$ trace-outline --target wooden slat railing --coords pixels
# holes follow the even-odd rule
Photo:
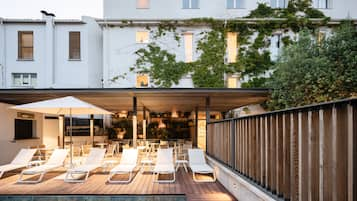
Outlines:
[[[279,197],[294,201],[330,201],[348,201],[357,200],[357,171],[356,157],[357,153],[357,99],[350,99],[340,101],[278,111],[258,115],[212,122],[207,125],[207,154],[225,164],[233,170],[249,179]]]

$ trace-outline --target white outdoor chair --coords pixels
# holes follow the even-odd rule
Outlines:
[[[193,180],[196,182],[215,182],[216,180],[216,176],[213,168],[209,166],[206,162],[203,150],[199,149],[190,149],[188,150],[189,160],[189,165],[192,171],[193,175]],[[196,177],[196,174],[212,174],[214,178],[210,179],[198,180]]]
[[[92,148],[88,156],[83,164],[77,167],[68,170],[65,177],[64,182],[80,183],[84,182],[88,179],[90,172],[102,166],[102,162],[104,158],[106,150],[107,149],[97,148]],[[84,175],[84,179],[80,179],[80,177],[75,177],[76,175],[80,176]]]
[[[121,157],[120,164],[113,168],[110,172],[109,176],[107,180],[110,183],[129,183],[132,179],[132,173],[137,165],[138,155],[138,149],[124,149]],[[112,180],[112,177],[117,174],[129,174],[129,176],[128,180]]]
[[[11,163],[4,165],[0,166],[0,178],[2,177],[4,173],[10,171],[21,168],[27,167],[29,163],[32,159],[35,153],[36,153],[36,149],[21,149],[14,159],[13,159]]]
[[[49,159],[45,164],[35,167],[27,169],[22,171],[17,183],[37,183],[41,182],[45,174],[48,172],[63,166],[68,153],[68,150],[64,149],[55,149]],[[23,177],[25,175],[40,175],[38,180],[24,180]]]
[[[175,182],[175,172],[173,156],[173,149],[171,148],[167,149],[158,149],[157,159],[153,171],[154,176],[157,175],[157,178],[153,181],[156,182],[160,182],[171,183]],[[171,174],[173,175],[173,179],[171,180],[159,180],[159,175],[162,174]]]

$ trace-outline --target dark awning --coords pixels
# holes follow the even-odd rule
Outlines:
[[[84,89],[0,89],[0,102],[12,104],[21,104],[71,95],[110,111],[115,112],[124,110],[131,111],[133,106],[133,97],[136,96],[139,110],[144,107],[151,111],[160,112],[172,111],[174,109],[178,111],[192,111],[197,107],[201,110],[205,110],[206,98],[209,97],[210,101],[210,111],[226,111],[246,105],[260,103],[266,100],[269,94],[269,89],[254,89],[204,88],[171,88],[167,89],[159,88],[101,88],[89,89]]]

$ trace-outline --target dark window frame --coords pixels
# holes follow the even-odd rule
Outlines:
[[[81,32],[79,31],[70,31],[69,34],[69,40],[68,38],[69,44],[69,51],[68,56],[69,60],[73,60],[76,61],[81,60]],[[71,38],[76,36],[78,37],[78,41],[74,42],[77,44],[73,44],[72,41],[73,40],[75,40]],[[77,52],[75,51],[78,51],[78,54],[76,54]],[[79,35],[74,35],[77,34]],[[79,56],[74,56],[77,55]]]
[[[18,31],[18,60],[33,60],[34,58],[34,32],[32,31]],[[23,46],[22,40],[22,36],[25,34],[31,34],[32,36],[32,46]],[[23,51],[25,49],[31,49],[32,53],[31,58],[24,58]]]

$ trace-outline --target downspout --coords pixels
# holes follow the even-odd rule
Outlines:
[[[6,88],[6,71],[5,67],[6,61],[6,57],[5,50],[6,52],[5,35],[5,30],[4,19],[2,18],[0,18],[0,32],[1,40],[0,44],[2,44],[2,47],[0,47],[2,50],[0,52],[1,53],[0,57],[0,61],[1,77],[1,88]],[[2,35],[1,33],[2,31]]]

